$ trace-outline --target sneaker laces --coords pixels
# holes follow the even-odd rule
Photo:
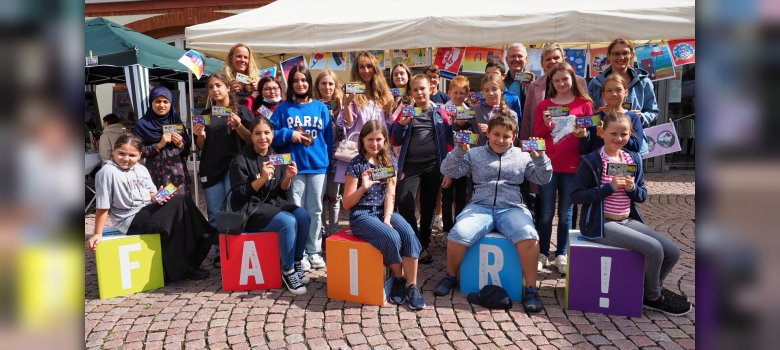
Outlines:
[[[297,271],[293,271],[292,273],[286,275],[290,283],[290,285],[293,289],[297,289],[303,286],[303,284],[300,279]]]
[[[415,299],[422,298],[421,292],[419,288],[415,285],[408,286],[408,294],[410,298],[411,299]]]

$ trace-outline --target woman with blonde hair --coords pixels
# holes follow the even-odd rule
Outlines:
[[[240,43],[236,43],[230,50],[222,70],[231,80],[230,89],[239,96],[239,100],[243,100],[251,95],[253,97],[257,96],[256,86],[259,71],[255,62],[251,49],[246,44]],[[245,83],[239,82],[236,78],[237,72],[249,77],[249,83]]]
[[[335,72],[325,69],[315,79],[312,92],[313,98],[317,99],[326,104],[331,116],[332,121],[338,116],[342,107],[342,86],[339,81]],[[335,176],[336,172],[335,159],[331,153],[331,165],[326,184],[325,197],[322,204],[329,203],[325,207],[328,213],[327,218],[327,224],[324,224],[327,234],[335,233],[339,229],[340,194],[342,187],[343,181],[336,181]],[[340,128],[333,123],[333,149],[336,149],[345,136]],[[323,224],[326,218],[323,216]]]

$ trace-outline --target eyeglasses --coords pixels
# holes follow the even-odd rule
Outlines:
[[[278,87],[265,87],[267,88],[263,88],[262,91],[268,92],[275,91],[280,91],[280,88]]]
[[[627,57],[631,56],[632,53],[629,51],[625,51],[621,52],[611,52],[610,55],[614,57]]]

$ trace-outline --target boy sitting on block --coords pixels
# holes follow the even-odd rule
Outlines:
[[[543,308],[536,285],[536,261],[539,253],[538,236],[530,213],[523,201],[520,186],[526,179],[540,185],[548,184],[552,175],[552,166],[549,158],[541,151],[524,152],[519,148],[513,147],[518,127],[517,120],[502,112],[496,117],[488,122],[488,144],[469,150],[469,144],[461,144],[448,154],[441,166],[441,173],[454,179],[470,175],[474,184],[474,190],[471,201],[457,218],[456,223],[448,235],[447,256],[447,274],[434,289],[434,294],[438,296],[449,294],[458,283],[456,274],[468,248],[487,234],[495,230],[504,235],[514,243],[521,260],[525,280],[523,305],[527,312],[539,312]]]

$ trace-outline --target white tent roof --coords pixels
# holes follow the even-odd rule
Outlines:
[[[382,1],[360,0],[278,0],[266,6],[212,22],[186,27],[185,34],[189,48],[223,56],[235,43],[242,42],[248,45],[257,53],[302,53],[431,47],[470,46],[500,47],[515,42],[527,43],[560,42],[607,42],[621,36],[634,40],[647,40],[689,38],[695,37],[695,0],[634,0],[624,1],[596,0],[469,0],[388,0]]]

